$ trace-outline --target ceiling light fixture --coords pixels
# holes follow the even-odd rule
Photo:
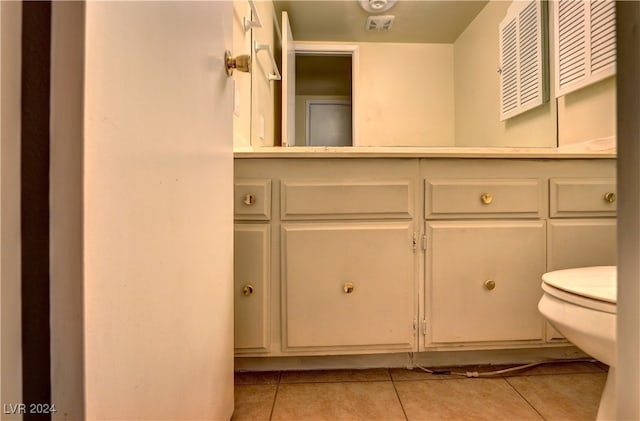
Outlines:
[[[361,7],[366,11],[370,13],[378,13],[383,12],[388,10],[395,4],[397,0],[358,0]]]

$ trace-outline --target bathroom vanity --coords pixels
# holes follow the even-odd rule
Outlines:
[[[615,264],[616,167],[614,154],[592,153],[562,153],[553,148],[524,149],[410,148],[311,148],[266,148],[258,152],[237,152],[235,162],[235,333],[236,357],[315,356],[469,350],[528,349],[567,346],[567,342],[544,321],[537,309],[542,273],[560,268]]]

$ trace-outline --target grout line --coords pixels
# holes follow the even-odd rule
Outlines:
[[[410,421],[406,412],[398,391],[396,387],[395,381],[393,379],[390,369],[388,369],[389,371],[389,373],[388,373],[395,392],[399,402],[406,421]]]
[[[278,371],[278,380],[276,384],[276,389],[273,400],[272,406],[269,417],[269,421],[273,420],[272,419],[277,397],[282,376],[282,371]]]
[[[539,414],[542,420],[547,420],[544,416],[529,400],[509,381],[507,377],[503,377],[503,380],[507,382],[508,385],[512,387],[512,388],[526,403],[530,405],[530,406],[535,412]]]

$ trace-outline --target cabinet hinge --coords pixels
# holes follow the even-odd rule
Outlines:
[[[421,244],[422,250],[426,251],[427,249],[427,238],[426,234],[423,234],[421,238]]]
[[[421,330],[423,335],[426,335],[427,333],[427,326],[426,319],[422,319],[424,320],[421,320]]]

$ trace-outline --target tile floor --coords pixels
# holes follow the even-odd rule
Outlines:
[[[309,421],[378,420],[382,421],[409,420],[506,420],[510,421],[529,420],[595,420],[600,397],[606,378],[606,366],[599,363],[578,362],[572,363],[546,364],[492,378],[467,378],[448,375],[432,375],[419,370],[391,369],[263,372],[259,373],[235,373],[235,410],[232,421],[286,420]],[[505,367],[487,366],[451,369],[457,371],[489,371]]]

